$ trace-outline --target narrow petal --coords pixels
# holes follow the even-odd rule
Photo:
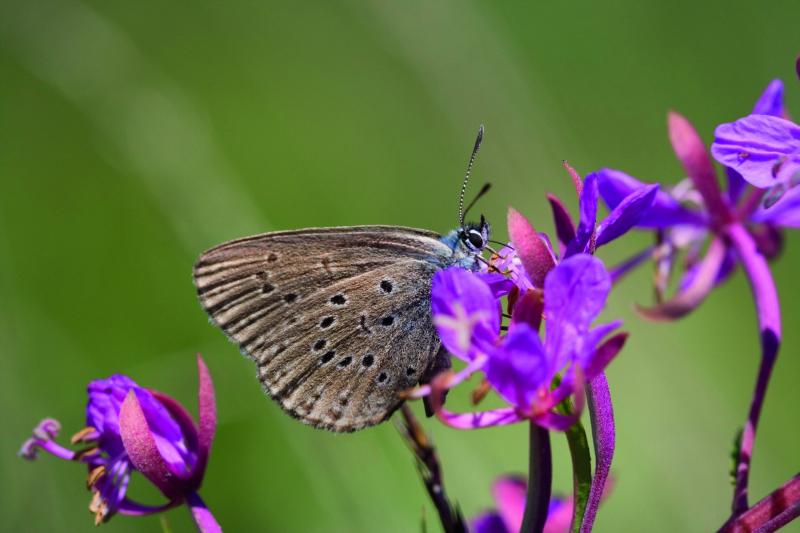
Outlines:
[[[605,374],[601,372],[590,381],[587,386],[587,392],[588,408],[591,422],[596,465],[586,508],[580,529],[581,533],[591,533],[600,503],[603,498],[615,449],[615,427],[613,407],[608,384]]]
[[[597,211],[599,194],[598,190],[597,177],[595,174],[589,174],[584,181],[583,187],[580,198],[580,218],[575,238],[568,245],[564,257],[568,257],[575,254],[586,252],[590,246],[592,240],[595,235]]]
[[[545,284],[546,349],[554,372],[559,370],[570,360],[578,337],[588,332],[592,322],[603,308],[611,286],[610,276],[599,259],[585,254],[579,254],[564,261],[548,275]]]
[[[800,126],[781,118],[765,115],[750,115],[731,123],[722,124],[715,129],[715,140],[711,149],[712,154],[718,162],[734,169],[749,183],[760,188],[770,188],[778,183],[780,166],[800,155]],[[785,181],[791,179],[793,174],[780,177]]]
[[[521,213],[509,207],[508,216],[508,230],[512,242],[528,276],[535,286],[539,288],[543,287],[544,278],[551,269],[555,266],[555,262],[550,252],[528,220]]]
[[[727,222],[730,218],[730,212],[728,206],[724,200],[718,183],[715,170],[702,140],[690,122],[683,116],[675,112],[670,112],[668,118],[669,137],[676,154],[694,185],[703,198],[707,208],[713,219],[719,222]]]
[[[123,444],[132,464],[166,496],[171,499],[179,497],[180,491],[175,477],[160,453],[134,390],[130,390],[121,407],[119,416],[120,432]]]
[[[198,486],[203,477],[208,459],[215,435],[217,419],[217,414],[214,385],[208,367],[199,353],[197,357],[198,375],[198,407],[199,413],[198,436],[198,460],[193,473],[193,477]]]
[[[578,197],[580,197],[582,193],[583,185],[581,178],[577,171],[566,161],[562,161],[562,164],[567,171],[569,175],[573,182]]]
[[[459,429],[468,430],[507,425],[517,423],[524,420],[514,408],[501,408],[489,411],[465,413],[453,413],[441,408],[436,410],[436,415],[439,420],[446,425],[455,429]]]
[[[653,257],[655,250],[655,246],[650,246],[612,267],[609,271],[613,284],[617,283],[626,275],[631,271],[652,257]]]
[[[499,304],[489,287],[481,278],[472,273],[457,267],[452,267],[436,273],[432,281],[431,300],[433,319],[442,342],[450,353],[466,361],[473,359],[482,344],[492,344],[499,333],[500,323],[500,315]]]
[[[638,224],[644,214],[652,205],[659,188],[657,184],[641,188],[627,196],[599,225],[597,232],[596,246],[599,247],[608,243],[624,234]]]
[[[222,533],[222,529],[199,495],[195,492],[191,492],[187,497],[186,501],[196,525],[200,533]]]
[[[775,79],[770,82],[755,104],[751,114],[768,115],[779,117],[783,116],[784,109],[783,102],[783,95],[784,89],[783,82],[779,79]]]
[[[628,333],[622,332],[613,336],[597,347],[594,354],[585,371],[588,380],[592,380],[601,374],[608,365],[617,355],[623,347],[628,337]]]
[[[652,205],[643,213],[636,227],[647,228],[664,228],[679,225],[706,225],[706,219],[703,215],[686,208],[666,192],[658,190],[655,195]],[[622,201],[633,193],[644,188],[648,185],[618,170],[605,168],[596,172],[598,183],[599,193],[610,210],[617,208]]]
[[[649,308],[637,306],[637,311],[643,316],[652,320],[661,321],[669,321],[683,317],[700,305],[713,288],[719,272],[725,257],[726,247],[720,239],[714,239],[711,243],[707,253],[691,285],[671,299],[659,305]]]
[[[559,198],[554,195],[548,193],[547,197],[553,213],[554,223],[558,239],[561,246],[562,254],[567,245],[575,238],[576,230],[574,223],[568,211]]]

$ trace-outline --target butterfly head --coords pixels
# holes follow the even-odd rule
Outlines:
[[[490,234],[490,225],[482,215],[479,223],[467,223],[460,228],[458,233],[459,239],[468,252],[474,255],[480,254],[489,242]]]

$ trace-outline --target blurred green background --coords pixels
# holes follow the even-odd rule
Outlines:
[[[252,365],[209,324],[195,297],[190,274],[193,261],[203,249],[227,239],[276,229],[374,223],[407,225],[446,232],[456,224],[457,192],[477,125],[488,127],[472,190],[489,178],[496,187],[480,206],[503,239],[506,207],[513,203],[541,229],[551,230],[544,192],[554,192],[576,204],[560,160],[567,159],[582,173],[604,166],[619,167],[645,180],[675,182],[682,174],[666,140],[665,113],[673,107],[690,117],[708,142],[716,124],[745,115],[770,78],[786,80],[788,108],[800,116],[800,88],[792,72],[799,46],[797,2],[668,2],[423,2],[125,2],[114,0],[5,0],[0,3],[0,396],[2,406],[0,529],[18,531],[90,531],[84,468],[48,457],[29,465],[14,454],[40,417],[61,419],[64,439],[83,425],[86,382],[119,371],[195,406],[196,376],[193,353],[203,352],[218,386],[219,429],[202,494],[227,531],[419,531],[423,514],[434,532],[439,528],[407,450],[391,423],[345,437],[310,429],[287,417],[261,393]],[[609,372],[618,420],[617,486],[598,517],[597,531],[709,531],[725,521],[730,498],[728,451],[747,409],[758,357],[753,307],[740,272],[691,317],[674,325],[648,324],[631,312],[631,302],[650,302],[649,270],[628,278],[612,296],[608,316],[623,316],[632,338]],[[800,240],[793,234],[773,270],[784,301],[785,344],[769,391],[753,464],[752,493],[758,499],[800,469],[798,300]],[[460,432],[426,422],[441,451],[448,490],[469,516],[491,505],[489,486],[496,474],[526,469],[526,427]],[[103,529],[191,531],[193,525],[184,509],[159,518],[116,517]],[[563,438],[554,436],[556,490],[569,491],[571,476]],[[603,258],[616,260],[645,242],[640,234],[611,247]],[[156,495],[135,478],[132,493],[156,502]]]

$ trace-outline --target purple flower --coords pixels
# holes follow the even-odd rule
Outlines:
[[[668,193],[658,192],[652,206],[639,221],[639,227],[656,230],[656,244],[622,264],[612,275],[616,279],[651,256],[656,262],[656,288],[660,304],[640,311],[647,317],[657,320],[673,320],[686,315],[699,306],[715,286],[726,279],[737,265],[741,265],[750,283],[758,316],[761,350],[761,362],[748,417],[743,431],[737,468],[733,508],[735,513],[747,509],[747,484],[756,430],[767,386],[780,344],[781,324],[778,296],[767,262],[779,252],[782,244],[781,227],[796,227],[800,216],[797,189],[786,190],[796,180],[800,129],[783,118],[782,83],[777,80],[770,84],[756,103],[752,115],[733,125],[724,125],[717,129],[717,140],[712,153],[726,166],[727,192],[721,189],[709,154],[699,135],[688,120],[674,112],[669,115],[669,136],[676,154],[687,173],[689,179]],[[597,173],[602,197],[611,209],[615,209],[623,196],[646,185],[619,171],[604,169]],[[676,295],[665,301],[661,301],[680,250],[684,250],[685,263]],[[748,182],[759,187],[771,184],[772,190],[748,187]],[[740,142],[753,141],[750,145],[735,145]],[[706,241],[710,241],[704,255],[703,251]]]
[[[556,405],[581,388],[584,381],[593,379],[608,363],[618,349],[609,358],[606,351],[599,349],[603,338],[619,326],[619,322],[592,327],[593,322],[604,306],[611,287],[610,278],[601,261],[587,254],[577,254],[565,260],[547,273],[543,282],[544,294],[543,308],[535,290],[531,290],[516,300],[507,334],[501,336],[501,315],[499,301],[484,277],[459,268],[451,268],[440,272],[434,277],[432,289],[432,307],[435,325],[446,349],[469,363],[467,369],[456,377],[449,376],[445,388],[451,388],[474,370],[483,370],[491,386],[513,408],[486,413],[463,415],[450,414],[439,408],[440,419],[457,427],[481,427],[530,419],[545,427],[564,430],[573,423],[575,418],[552,412]],[[539,338],[538,325],[543,311],[545,318],[545,340]],[[554,380],[560,375],[560,384],[553,390]]]
[[[747,182],[760,189],[769,189],[765,201],[766,205],[775,203],[786,191],[800,183],[800,127],[791,121],[783,105],[783,84],[778,80],[774,80],[770,85],[755,106],[751,114],[732,123],[721,124],[715,130],[715,140],[710,150],[716,160],[738,174]]]
[[[510,533],[519,531],[522,524],[527,488],[527,483],[523,477],[510,475],[501,477],[495,481],[492,487],[492,493],[496,508],[481,514],[474,518],[470,524],[470,532],[475,533]],[[555,497],[550,500],[546,522],[543,529],[544,533],[561,533],[569,531],[573,512],[573,498]],[[606,498],[612,486],[609,482],[602,498]]]
[[[652,319],[667,320],[683,317],[697,307],[714,287],[727,279],[742,259],[727,235],[729,228],[739,225],[745,228],[762,254],[770,259],[779,253],[783,242],[778,228],[800,226],[800,191],[789,190],[775,205],[768,208],[760,205],[764,192],[756,190],[746,191],[746,184],[736,168],[726,167],[728,190],[724,192],[720,189],[712,162],[699,136],[689,121],[673,111],[669,116],[669,135],[676,153],[690,177],[668,191],[658,191],[650,208],[645,211],[636,227],[656,230],[658,243],[612,271],[614,280],[652,256],[657,261],[656,292],[662,299],[678,258],[683,257],[684,263],[676,297],[654,307],[640,310]],[[602,169],[596,172],[601,196],[610,209],[616,209],[626,196],[650,186],[618,170]],[[783,86],[778,79],[769,84],[754,106],[754,116],[782,120],[766,114],[781,115],[785,113],[782,100]],[[714,241],[706,254],[701,255],[708,238]]]
[[[202,532],[215,532],[221,529],[196,492],[202,481],[216,427],[216,411],[214,390],[208,368],[198,355],[199,387],[199,423],[195,423],[190,414],[177,401],[162,393],[141,387],[127,376],[117,375],[90,382],[87,389],[89,398],[86,410],[86,427],[72,437],[71,443],[84,445],[83,449],[74,452],[55,443],[61,425],[53,419],[45,419],[34,429],[33,437],[23,444],[19,454],[26,459],[36,459],[39,449],[61,458],[85,463],[89,471],[87,484],[94,494],[88,509],[95,515],[95,524],[107,521],[115,514],[142,515],[160,512],[186,502]],[[137,469],[162,492],[169,501],[159,506],[147,506],[128,499],[126,494],[131,472]]]

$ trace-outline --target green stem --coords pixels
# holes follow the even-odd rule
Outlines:
[[[591,457],[587,436],[584,427],[579,419],[565,433],[569,448],[573,467],[573,514],[570,529],[572,533],[580,532],[591,488],[592,480]],[[571,406],[565,403],[558,407],[567,415],[571,410]]]

